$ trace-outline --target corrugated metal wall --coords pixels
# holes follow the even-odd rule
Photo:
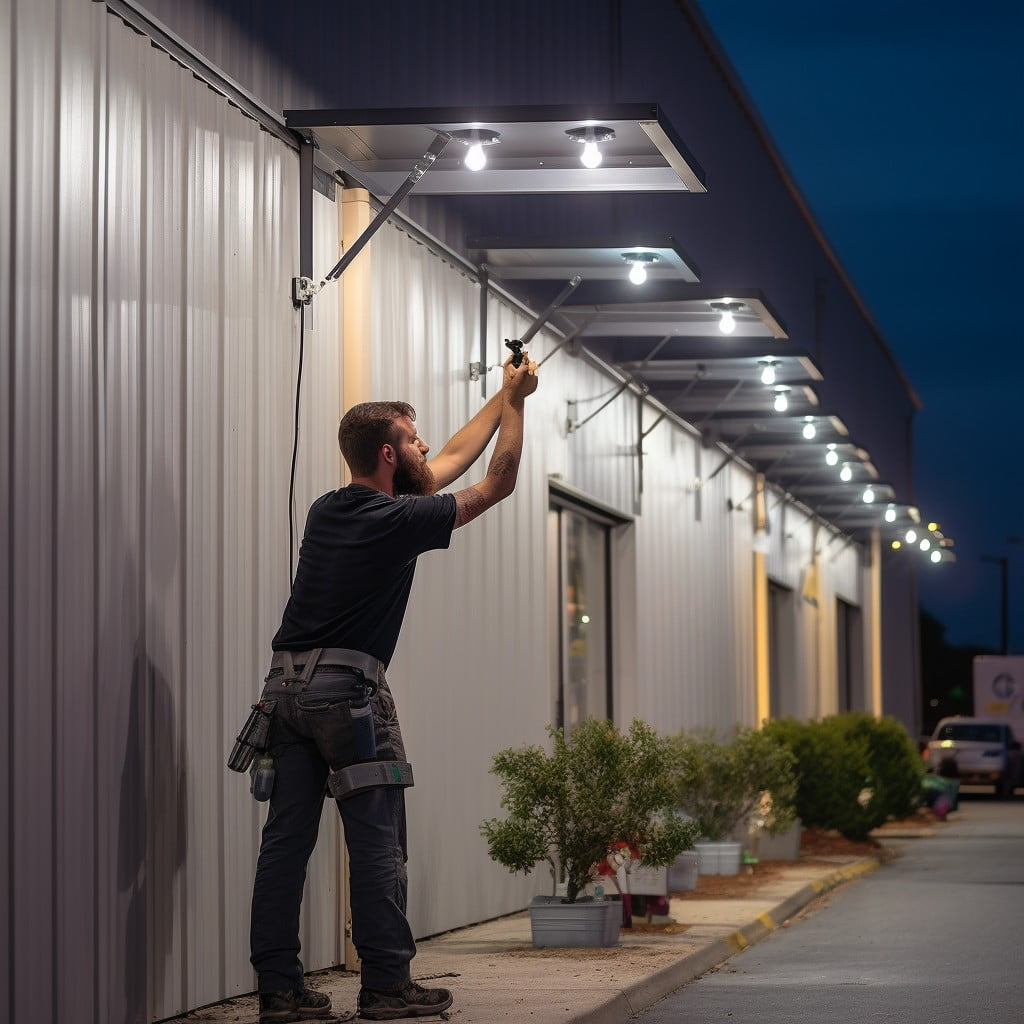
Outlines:
[[[97,5],[71,0],[18,1],[0,9],[0,51],[9,56],[0,113],[12,155],[0,168],[9,201],[0,204],[0,357],[6,370],[0,396],[4,612],[0,617],[7,755],[0,814],[9,838],[0,845],[0,1005],[12,1021],[133,1022],[165,1016],[254,987],[247,963],[247,914],[261,815],[223,759],[259,682],[288,587],[286,501],[298,325],[287,291],[297,264],[298,168],[295,154]],[[552,704],[549,625],[553,618],[545,526],[551,475],[630,517],[637,499],[636,396],[622,395],[577,432],[566,431],[570,399],[582,420],[615,385],[605,374],[563,350],[545,365],[542,391],[530,402],[526,458],[516,496],[422,562],[393,676],[419,784],[410,798],[412,922],[421,936],[522,907],[537,881],[511,877],[487,859],[478,823],[499,810],[489,759],[501,746],[542,740]],[[642,514],[619,530],[616,716],[639,715],[670,729],[753,720],[753,480],[742,467],[728,466],[710,481],[721,457],[668,421],[647,437]],[[390,226],[374,241],[374,389],[414,401],[427,439],[440,445],[482,402],[466,371],[477,356],[478,285]],[[338,293],[324,292],[310,309],[297,501],[298,514],[341,477],[335,438],[341,390]],[[303,917],[304,960],[311,969],[340,961],[340,844],[335,812],[329,806]],[[857,552],[836,547],[820,560],[820,605],[860,594]],[[316,197],[316,268],[330,266],[338,253],[337,207]],[[501,362],[501,339],[522,333],[527,317],[494,297],[490,302],[490,359]],[[823,712],[836,689],[833,672],[805,682]],[[833,614],[816,629],[822,664],[835,657]],[[802,523],[796,560],[772,570],[789,579],[814,542]],[[543,334],[532,343],[535,357],[550,352],[554,340]]]
[[[0,46],[6,56],[0,112],[11,157],[0,164],[2,285],[3,544],[6,771],[0,806],[4,826],[0,1016],[13,1021],[138,1021],[164,1016],[253,987],[247,960],[247,907],[260,819],[243,779],[224,770],[226,751],[255,692],[287,588],[287,482],[298,331],[287,288],[297,265],[298,157],[96,4],[34,1],[3,5]],[[337,303],[314,309],[302,425],[304,437],[330,435],[338,417]],[[336,837],[324,846],[311,882],[327,893],[304,922],[315,964],[337,960]],[[302,445],[298,505],[339,472],[337,456],[326,446]],[[336,258],[337,220],[333,203],[318,201],[320,264]]]

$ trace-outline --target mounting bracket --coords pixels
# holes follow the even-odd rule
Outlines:
[[[371,238],[387,220],[405,197],[433,164],[453,138],[449,133],[435,130],[435,137],[428,150],[373,220],[319,283],[315,285],[312,279],[312,234],[313,140],[307,140],[300,151],[300,187],[303,194],[300,206],[300,276],[292,279],[292,302],[297,306],[310,303],[312,299],[328,282],[341,276]]]

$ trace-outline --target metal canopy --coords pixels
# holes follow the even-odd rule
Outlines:
[[[485,146],[486,166],[474,172],[463,165],[467,147],[453,142],[417,187],[417,195],[470,195],[524,193],[649,192],[706,192],[704,174],[656,103],[635,103],[608,105],[553,105],[450,108],[344,109],[285,110],[287,127],[314,136],[346,172],[379,197],[393,194],[438,133],[453,134],[471,129],[485,129],[500,136],[499,143]],[[589,127],[608,129],[615,136],[598,142],[602,160],[598,167],[584,167],[581,162],[583,147],[566,133]]]
[[[750,289],[729,294],[667,301],[605,304],[565,307],[559,313],[579,328],[581,338],[593,338],[670,336],[700,338],[717,338],[725,347],[731,341],[752,337],[784,339],[788,337],[783,325],[758,292]],[[723,335],[717,327],[722,314],[711,303],[727,303],[740,306],[734,313],[735,329],[732,334]]]
[[[699,280],[697,269],[671,236],[655,237],[641,235],[617,240],[607,237],[594,237],[575,239],[553,239],[471,238],[467,240],[467,255],[475,263],[485,266],[493,275],[505,279],[538,280],[565,280],[577,275],[588,280],[626,280],[630,267],[628,255],[643,254],[657,257],[647,262],[646,271],[649,281],[676,281],[695,283]]]

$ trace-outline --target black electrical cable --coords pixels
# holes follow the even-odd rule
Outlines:
[[[289,537],[289,586],[293,586],[295,573],[294,556],[295,532],[295,489],[299,427],[300,399],[304,355],[305,303],[300,305],[300,323],[299,356],[296,382],[292,453],[291,458],[288,509]]]

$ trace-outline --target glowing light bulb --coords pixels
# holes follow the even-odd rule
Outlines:
[[[862,499],[864,503],[873,503],[875,500],[875,493],[871,487],[866,487],[862,495]]]
[[[596,142],[592,141],[588,141],[584,145],[581,157],[581,162],[585,167],[593,169],[601,165],[602,159],[602,155]]]
[[[777,391],[774,399],[773,406],[776,412],[784,412],[788,407],[788,399],[785,391]]]
[[[773,385],[776,380],[776,373],[774,364],[771,362],[766,362],[762,370],[760,377],[761,382],[766,385]]]
[[[632,263],[628,276],[630,281],[635,285],[641,285],[647,280],[647,271],[645,265],[641,262],[637,261]]]
[[[896,517],[896,512],[895,508],[890,506],[886,510],[884,514],[884,518],[886,522],[891,523],[895,521]]]
[[[724,310],[721,314],[719,325],[720,332],[724,334],[732,334],[736,328],[736,322],[731,310]]]
[[[833,443],[829,443],[825,458],[826,464],[830,466],[835,466],[838,462],[838,454],[836,450],[836,445]]]
[[[891,541],[891,546],[893,550],[898,550],[902,547],[902,543],[898,539]]]
[[[929,531],[934,532],[938,530],[939,524],[935,522],[929,522],[927,525]]]
[[[840,472],[840,479],[844,482],[849,482],[852,478],[852,469],[848,464],[844,464]]]
[[[816,427],[812,420],[808,417],[802,430],[802,436],[808,440],[812,440],[816,435]]]
[[[590,620],[589,615],[584,613],[581,617],[581,624],[589,624]]]
[[[930,553],[930,559],[933,563],[937,563],[941,561],[942,556],[940,551],[936,549]]]
[[[927,552],[931,547],[931,541],[926,537],[921,540],[919,545],[921,550]]]
[[[480,144],[474,144],[469,147],[464,163],[467,168],[474,171],[480,171],[486,164],[486,157],[484,153],[483,148]]]
[[[908,544],[912,544],[916,542],[917,538],[916,531],[912,529],[908,529],[905,535],[905,539]]]

